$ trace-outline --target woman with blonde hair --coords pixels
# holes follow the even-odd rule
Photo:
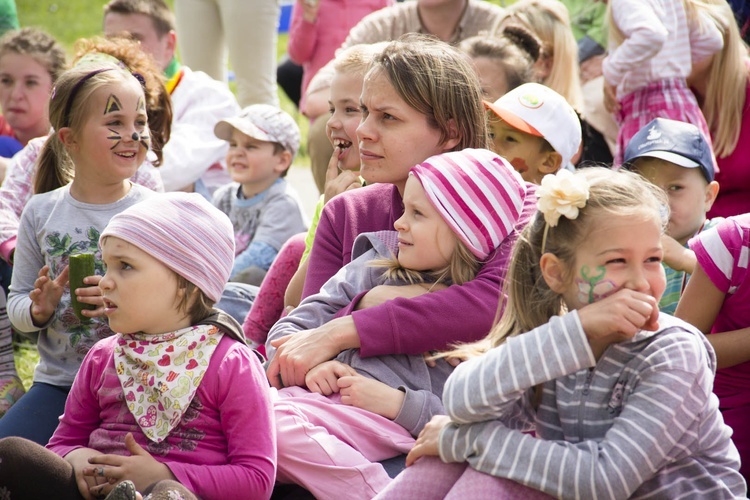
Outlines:
[[[716,178],[721,188],[708,217],[725,217],[750,212],[750,171],[746,159],[750,153],[750,59],[747,46],[743,40],[729,5],[723,0],[704,0],[712,5],[713,11],[724,22],[719,22],[724,41],[723,48],[703,64],[695,66],[687,82],[695,95],[708,125],[718,166]]]
[[[541,82],[565,97],[571,106],[580,111],[584,107],[578,65],[578,46],[572,31],[568,11],[564,4],[556,0],[520,0],[506,8],[506,14],[490,32],[499,33],[509,23],[519,24],[534,33],[542,42],[542,53],[537,64],[537,69]]]

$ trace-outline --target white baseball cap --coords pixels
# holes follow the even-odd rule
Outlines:
[[[287,113],[277,107],[265,104],[254,104],[243,109],[239,115],[219,121],[215,126],[214,133],[220,139],[230,141],[233,129],[237,129],[244,134],[261,141],[280,143],[286,150],[290,151],[294,158],[300,146],[300,130],[295,120]]]
[[[578,151],[582,140],[582,135],[580,119],[575,111],[565,98],[550,88],[538,83],[526,83],[508,92],[493,103],[484,102],[486,107],[511,126],[521,131],[535,136],[544,138],[562,157],[562,166],[567,165]]]

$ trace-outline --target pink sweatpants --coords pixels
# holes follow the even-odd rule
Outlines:
[[[422,457],[414,464],[403,471],[383,490],[378,494],[377,499],[400,500],[411,500],[417,498],[424,500],[440,499],[453,500],[478,499],[513,499],[536,500],[551,499],[549,495],[504,478],[495,477],[472,469],[467,463],[444,463],[437,457]]]
[[[404,428],[390,420],[374,413],[341,403],[339,395],[323,396],[300,387],[289,387],[272,392],[278,439],[277,482],[300,484],[318,498],[372,498],[392,481],[378,462],[408,452],[414,444],[414,438]]]

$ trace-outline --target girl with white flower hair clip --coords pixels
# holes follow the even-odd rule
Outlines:
[[[442,400],[448,416],[434,417],[421,433],[407,459],[407,469],[377,498],[402,498],[417,490],[424,498],[545,498],[637,498],[649,496],[732,498],[746,496],[746,484],[739,472],[739,457],[712,391],[716,362],[714,351],[696,327],[658,311],[658,301],[665,287],[660,239],[666,222],[664,193],[634,173],[593,167],[544,177],[538,193],[538,212],[516,244],[506,284],[508,301],[499,323],[482,343],[461,346],[448,354],[470,358],[458,366],[446,382]]]

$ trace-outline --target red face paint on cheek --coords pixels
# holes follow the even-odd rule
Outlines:
[[[522,174],[528,171],[530,169],[529,168],[524,159],[519,157],[515,157],[510,161],[511,165],[515,168],[516,171]]]

